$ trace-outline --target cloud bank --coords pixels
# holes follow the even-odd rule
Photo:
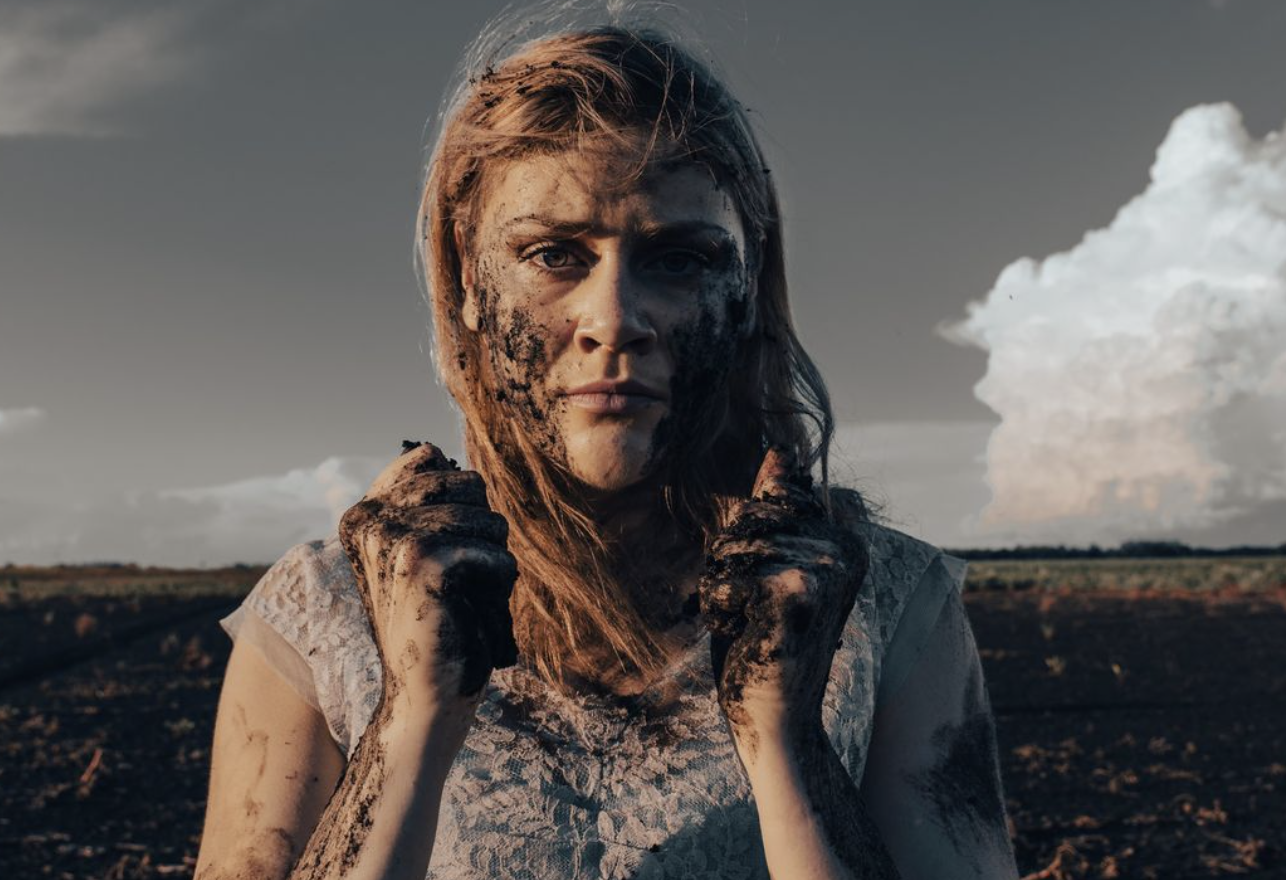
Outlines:
[[[1107,227],[1089,232],[1072,250],[1039,260],[1023,258],[1006,267],[983,301],[969,305],[967,319],[941,329],[948,338],[989,351],[988,369],[974,393],[1002,418],[986,445],[987,480],[992,496],[977,523],[978,534],[1001,540],[1107,541],[1198,531],[1280,510],[1286,497],[1286,129],[1257,140],[1249,136],[1235,106],[1221,104],[1192,107],[1175,119],[1157,154],[1146,190],[1126,204]]]
[[[129,493],[119,497],[85,503],[52,503],[34,499],[0,499],[0,560],[39,564],[97,561],[131,561],[147,564],[181,566],[273,561],[292,545],[332,534],[342,513],[359,499],[386,462],[372,457],[331,457],[315,466],[215,486]]]
[[[106,4],[69,0],[42,0],[38,2],[7,4],[0,11],[0,137],[30,135],[105,135],[117,133],[106,114],[118,104],[189,72],[198,52],[186,37],[199,4],[179,4],[122,11]]]
[[[0,437],[16,433],[33,427],[43,422],[46,417],[46,411],[36,407],[25,407],[23,408],[0,408]]]

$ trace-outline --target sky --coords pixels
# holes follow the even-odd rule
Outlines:
[[[1286,84],[1286,4],[1275,0],[1094,0],[1057,4],[1029,0],[866,2],[690,1],[683,17],[713,53],[753,115],[783,197],[792,306],[801,337],[829,383],[839,424],[835,473],[878,500],[890,525],[946,547],[1174,538],[1215,546],[1286,541]],[[324,535],[408,437],[459,450],[457,418],[431,367],[428,316],[411,263],[412,227],[428,123],[466,45],[503,4],[302,0],[0,0],[0,564],[115,560],[180,566],[272,561],[292,544]]]

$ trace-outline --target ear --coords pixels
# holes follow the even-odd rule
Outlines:
[[[463,298],[462,307],[462,319],[467,329],[473,332],[477,332],[479,328],[479,319],[477,299],[475,288],[475,275],[473,262],[466,250],[464,234],[460,227],[456,225],[453,231],[457,259],[459,263]]]

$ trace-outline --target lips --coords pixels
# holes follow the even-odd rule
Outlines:
[[[563,392],[565,396],[593,395],[598,394],[638,396],[661,400],[666,399],[666,395],[661,392],[635,380],[614,381],[610,380],[603,380],[579,386]]]
[[[619,414],[636,412],[665,400],[665,395],[653,388],[634,380],[619,381],[601,381],[585,384],[562,392],[572,406],[598,414]]]

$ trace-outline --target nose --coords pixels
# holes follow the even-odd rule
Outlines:
[[[604,347],[614,353],[649,354],[657,344],[658,335],[644,308],[644,290],[624,263],[613,256],[600,260],[583,283],[583,293],[578,304],[578,318],[574,338],[574,346],[586,355]]]

